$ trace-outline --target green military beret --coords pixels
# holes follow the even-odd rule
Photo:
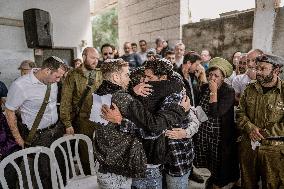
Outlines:
[[[209,63],[209,69],[215,67],[213,68],[217,68],[220,69],[223,73],[225,77],[226,78],[231,76],[233,72],[233,68],[231,64],[225,59],[218,57],[214,57],[216,58],[211,59]]]

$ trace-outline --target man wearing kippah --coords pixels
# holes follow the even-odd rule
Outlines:
[[[284,58],[273,55],[263,54],[256,58],[257,67],[256,76],[257,81],[248,85],[243,94],[240,100],[240,110],[238,113],[238,127],[242,132],[242,136],[240,144],[240,157],[241,177],[242,188],[245,189],[259,188],[258,183],[259,178],[261,178],[262,184],[262,188],[284,188],[284,124],[283,120],[284,116],[284,84],[279,77],[280,69],[284,63]]]
[[[57,84],[66,72],[66,66],[60,58],[53,56],[43,61],[41,68],[37,70],[31,70],[31,72],[19,78],[13,82],[8,91],[7,100],[5,104],[7,121],[12,134],[17,144],[22,148],[32,146],[42,146],[49,147],[54,141],[63,136],[63,129],[57,123],[58,119],[57,106],[56,107],[58,89]],[[44,157],[39,159],[38,165],[40,178],[42,182],[43,188],[49,189],[52,188],[51,183],[48,158]],[[19,111],[22,119],[22,123],[18,124],[15,111]],[[42,116],[38,116],[39,113],[42,106],[44,107],[44,102],[47,102],[44,110]],[[35,128],[36,132],[31,138],[30,131]]]

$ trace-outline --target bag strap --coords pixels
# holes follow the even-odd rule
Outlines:
[[[49,100],[51,89],[51,85],[49,84],[48,83],[47,88],[43,102],[39,110],[39,111],[36,116],[35,120],[29,133],[25,141],[25,145],[30,146],[33,139],[36,133],[38,127],[45,111],[47,105]]]
[[[93,82],[94,84],[94,80],[95,79],[91,78],[91,72],[88,78],[88,83],[82,94],[80,99],[79,100],[77,107],[78,107],[76,113],[76,115],[77,117],[80,111],[84,101],[85,101],[86,98],[88,93],[92,88]]]

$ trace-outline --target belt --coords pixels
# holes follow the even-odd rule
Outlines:
[[[57,126],[56,122],[55,124],[53,124],[47,127],[42,129],[38,129],[37,132],[38,133],[42,133],[52,129],[56,127]]]
[[[284,141],[274,140],[261,140],[261,144],[263,145],[272,146],[284,145]]]

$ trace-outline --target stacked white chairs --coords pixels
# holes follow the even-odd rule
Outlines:
[[[36,147],[32,147],[15,152],[11,154],[5,158],[0,162],[0,180],[3,188],[6,189],[8,188],[7,182],[5,178],[4,173],[5,167],[9,164],[11,164],[16,171],[18,176],[19,184],[20,189],[24,189],[24,185],[23,180],[26,179],[27,181],[28,187],[29,189],[33,189],[33,185],[34,185],[33,181],[36,181],[39,189],[43,188],[40,176],[38,170],[38,164],[40,155],[47,155],[49,159],[50,163],[51,178],[52,186],[53,189],[59,189],[64,187],[63,184],[61,177],[60,171],[54,153],[48,148],[40,146]],[[34,165],[32,166],[29,160],[29,155],[32,155],[32,157]],[[16,160],[20,157],[21,163],[17,164]],[[31,171],[35,174],[35,180],[31,175]],[[22,166],[24,166],[25,173],[23,176],[23,170]],[[34,170],[31,169],[30,171],[30,165],[33,169]],[[17,182],[16,179],[15,182]]]

